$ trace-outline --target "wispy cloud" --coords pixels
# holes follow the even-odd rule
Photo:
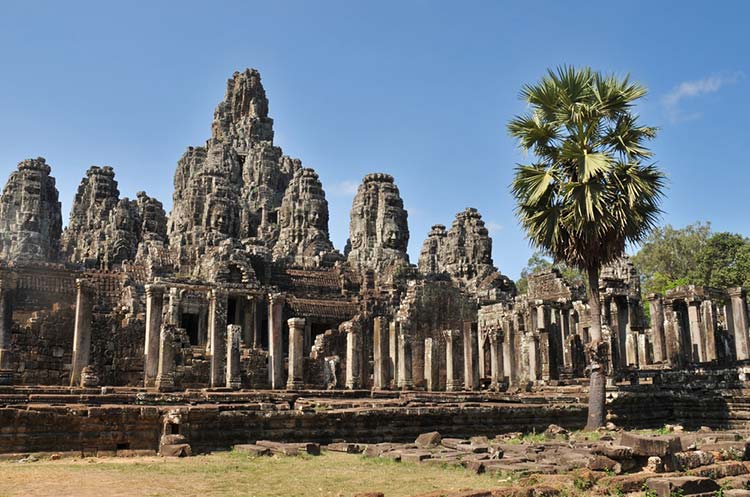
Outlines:
[[[501,224],[493,221],[489,221],[485,223],[485,226],[490,234],[494,235],[498,233],[504,229],[504,226]]]
[[[359,184],[359,182],[348,180],[344,180],[332,184],[332,185],[325,188],[326,192],[336,196],[352,196],[356,194]]]
[[[737,72],[731,75],[715,75],[697,80],[683,82],[676,86],[667,94],[663,97],[662,102],[665,108],[669,120],[674,123],[687,121],[699,118],[703,114],[700,112],[687,112],[681,107],[681,103],[687,99],[691,99],[719,91],[722,87],[736,83],[742,76],[742,72]]]

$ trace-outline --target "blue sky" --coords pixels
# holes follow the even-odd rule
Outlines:
[[[66,219],[78,182],[91,164],[114,166],[122,197],[144,190],[170,208],[175,163],[188,145],[201,145],[208,138],[213,111],[233,71],[251,67],[260,69],[275,123],[277,145],[319,172],[330,204],[332,240],[342,250],[348,234],[349,209],[356,185],[368,171],[393,173],[409,213],[411,259],[414,263],[431,224],[451,224],[455,213],[469,206],[478,208],[492,233],[496,266],[515,279],[532,252],[514,216],[509,187],[514,165],[525,160],[504,129],[509,118],[525,110],[517,95],[522,84],[536,81],[547,68],[563,64],[588,65],[605,72],[628,73],[651,90],[638,109],[644,122],[662,128],[652,148],[670,180],[663,221],[679,227],[697,220],[710,220],[716,229],[750,234],[747,198],[750,184],[750,164],[747,158],[750,69],[750,43],[747,37],[750,2],[571,2],[431,1],[119,2],[3,2],[0,23],[0,173],[2,182],[23,158],[44,156],[53,167]]]

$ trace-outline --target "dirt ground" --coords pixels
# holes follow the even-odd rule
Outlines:
[[[244,454],[226,452],[181,459],[170,459],[157,457],[64,459],[52,461],[44,460],[26,463],[0,461],[0,497],[73,496],[84,497],[123,496],[198,496],[202,497],[225,496],[349,496],[358,492],[377,491],[385,493],[386,497],[407,496],[439,489],[486,488],[497,487],[503,483],[497,476],[477,475],[460,468],[447,468],[423,464],[394,463],[384,459],[367,459],[361,456],[330,452],[317,456],[286,457],[282,456],[250,458]]]

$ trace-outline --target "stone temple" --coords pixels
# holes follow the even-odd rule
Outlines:
[[[349,241],[338,251],[329,238],[329,208],[319,174],[275,145],[268,100],[257,70],[236,72],[228,81],[224,100],[217,105],[206,144],[188,147],[175,168],[172,212],[166,213],[161,202],[140,191],[134,200],[121,196],[113,167],[91,166],[80,182],[65,230],[52,167],[42,158],[23,160],[9,178],[0,198],[0,432],[0,452],[39,450],[157,450],[161,444],[207,450],[261,438],[383,441],[412,436],[426,426],[459,434],[528,430],[550,424],[584,424],[590,313],[583,289],[568,284],[556,270],[532,276],[524,296],[494,265],[490,235],[479,211],[470,207],[457,214],[449,226],[436,223],[425,237],[417,264],[408,259],[409,220],[395,175],[378,172],[364,176],[351,205]],[[716,411],[699,411],[688,402],[692,387],[743,385],[750,363],[749,321],[745,290],[684,287],[647,297],[651,320],[644,315],[638,275],[626,257],[603,271],[598,288],[602,298],[604,332],[609,345],[609,416],[624,424],[675,418],[684,423],[733,424],[736,409],[727,398]],[[649,419],[654,404],[663,410]]]

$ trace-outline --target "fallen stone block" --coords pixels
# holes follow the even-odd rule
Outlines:
[[[712,443],[702,443],[699,447],[702,451],[715,453],[719,457],[725,459],[750,459],[750,443],[743,441],[719,441]]]
[[[694,476],[678,476],[676,477],[671,477],[653,478],[646,481],[647,487],[655,492],[657,497],[672,497],[675,495],[681,495],[686,496],[700,494],[707,494],[719,490],[719,486],[713,479]]]
[[[471,443],[468,440],[456,438],[441,438],[441,444],[445,447],[456,450],[459,445],[468,445]]]
[[[233,450],[237,452],[247,454],[252,457],[267,456],[271,454],[271,450],[267,447],[262,446],[253,444],[239,444],[233,446]]]
[[[431,432],[420,434],[415,441],[415,445],[419,448],[424,449],[437,447],[441,442],[441,437],[440,433],[435,431],[436,432]]]
[[[381,443],[379,444],[367,445],[364,450],[363,454],[368,457],[380,457],[383,453],[394,449],[396,444],[388,443]]]
[[[159,455],[163,457],[188,457],[192,455],[191,448],[189,444],[165,444],[160,447]]]
[[[601,455],[595,455],[589,459],[588,463],[586,467],[592,471],[596,471],[613,472],[616,474],[620,474],[622,471],[622,466],[616,461],[605,456]]]
[[[688,474],[698,476],[717,479],[734,476],[744,475],[749,473],[748,469],[742,462],[724,462],[700,467],[690,470]]]
[[[674,473],[666,473],[656,476],[651,473],[636,473],[636,474],[613,476],[603,477],[597,482],[597,486],[606,491],[613,493],[618,491],[627,494],[641,491],[645,483],[649,480],[665,477],[674,476]]]
[[[327,450],[335,452],[341,452],[350,454],[361,453],[363,449],[357,444],[342,442],[337,443],[331,443],[326,446]]]
[[[643,457],[656,456],[662,457],[671,455],[682,450],[680,437],[675,435],[649,436],[638,435],[624,431],[621,436],[620,445],[631,447],[634,455]]]
[[[401,462],[409,462],[418,463],[424,460],[429,459],[433,456],[427,451],[411,450],[401,452]]]
[[[726,497],[750,497],[750,490],[747,490],[743,488],[744,489],[728,489],[723,491],[723,495]]]
[[[703,466],[709,465],[714,463],[714,457],[710,452],[698,451],[690,451],[688,452],[679,452],[674,454],[674,458],[676,465],[676,469],[684,471]]]
[[[631,459],[633,456],[633,448],[625,445],[617,445],[606,443],[599,443],[601,444],[596,444],[591,447],[591,454],[602,455],[615,460]]]
[[[741,476],[728,477],[720,479],[718,482],[722,488],[735,489],[745,489],[750,488],[750,475],[739,475]]]

